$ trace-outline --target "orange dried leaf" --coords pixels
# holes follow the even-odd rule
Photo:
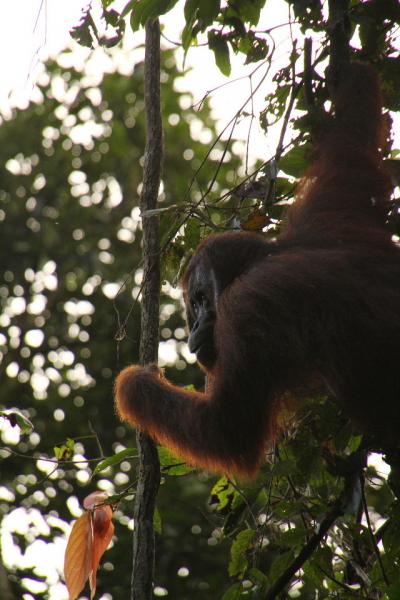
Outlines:
[[[269,222],[269,218],[259,209],[255,209],[249,216],[248,218],[241,226],[243,230],[254,231],[258,231],[263,229]]]
[[[88,511],[79,518],[73,526],[67,546],[64,564],[64,575],[69,594],[69,600],[75,600],[84,587],[88,578],[92,599],[96,591],[96,575],[100,560],[107,548],[112,538],[114,531],[112,520],[112,510],[109,505],[95,506],[107,498],[106,494],[97,491],[86,497],[83,504]]]
[[[64,562],[64,575],[66,584],[69,594],[69,600],[75,600],[83,589],[92,569],[93,543],[93,535],[91,513],[86,513],[77,519],[72,529],[67,545]]]
[[[112,522],[112,510],[110,506],[106,505],[95,509],[93,513],[93,536],[92,559],[92,566],[89,578],[92,599],[94,597],[96,589],[96,575],[100,560],[107,548],[114,534],[114,526]]]

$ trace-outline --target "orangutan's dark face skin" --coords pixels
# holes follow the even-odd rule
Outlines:
[[[216,357],[216,351],[214,341],[214,329],[216,317],[216,306],[218,295],[216,283],[213,271],[209,271],[204,268],[198,267],[192,275],[189,282],[186,303],[187,316],[189,328],[189,332],[188,345],[191,352],[195,353],[200,364],[210,370],[215,363]]]

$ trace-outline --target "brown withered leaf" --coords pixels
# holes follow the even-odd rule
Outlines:
[[[269,222],[269,218],[261,210],[257,208],[249,215],[246,221],[241,224],[241,229],[249,231],[259,231],[263,229]]]
[[[69,600],[75,600],[83,589],[91,571],[92,567],[92,552],[93,546],[92,523],[91,513],[87,512],[78,518],[73,527],[67,545],[64,562],[64,575],[66,584],[69,594]]]
[[[110,506],[106,505],[93,510],[93,535],[92,558],[92,566],[89,578],[92,599],[94,597],[96,589],[96,576],[98,567],[102,556],[110,543],[114,533],[114,526],[112,522],[112,510]]]
[[[111,540],[114,532],[114,526],[112,522],[112,508],[108,505],[96,506],[96,503],[104,502],[106,495],[102,492],[94,492],[84,499],[84,505],[87,510],[82,516],[78,518],[73,527],[67,545],[64,563],[64,574],[70,600],[75,600],[83,589],[88,579],[91,592],[91,597],[93,600],[96,590],[96,576],[99,563]]]

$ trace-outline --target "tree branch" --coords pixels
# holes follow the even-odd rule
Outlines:
[[[144,280],[142,294],[141,338],[140,343],[140,361],[143,365],[156,362],[158,357],[159,329],[160,256],[159,237],[159,221],[157,215],[145,216],[146,211],[154,210],[157,205],[163,155],[163,139],[160,100],[160,28],[158,20],[149,20],[146,24],[144,91],[146,116],[147,135],[144,159],[143,184],[140,200],[143,229],[143,246]],[[160,477],[160,469],[157,450],[153,441],[145,434],[137,432],[137,441],[139,456],[139,466],[138,481],[134,509],[133,562],[131,592],[131,600],[149,600],[153,598],[154,544],[153,518]]]
[[[341,71],[344,65],[348,64],[350,57],[350,49],[349,44],[351,32],[350,24],[348,14],[350,0],[329,0],[328,4],[329,8],[329,17],[327,30],[329,35],[330,45],[329,51],[330,63],[330,69],[329,78],[334,86],[337,82]]]
[[[320,524],[316,533],[309,539],[307,543],[302,549],[298,555],[284,572],[274,583],[267,592],[263,600],[275,600],[278,596],[290,582],[295,574],[311,556],[325,536],[337,518],[343,514],[343,510],[340,502],[338,502],[325,517]]]

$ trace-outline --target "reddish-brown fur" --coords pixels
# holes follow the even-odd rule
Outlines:
[[[382,143],[381,98],[376,78],[369,66],[351,65],[336,91],[334,102],[336,113],[317,146],[315,163],[300,184],[297,200],[288,212],[286,225],[277,242],[268,244],[260,235],[240,232],[211,236],[201,244],[191,261],[183,281],[185,292],[192,273],[200,266],[212,269],[223,292],[219,295],[214,336],[218,360],[209,372],[209,390],[204,394],[179,388],[167,382],[156,368],[128,367],[118,376],[115,387],[117,412],[122,419],[143,430],[192,464],[214,470],[248,476],[255,473],[277,434],[277,418],[286,394],[316,374],[362,429],[395,444],[400,428],[400,254],[384,224],[390,185],[382,166],[379,147]]]

